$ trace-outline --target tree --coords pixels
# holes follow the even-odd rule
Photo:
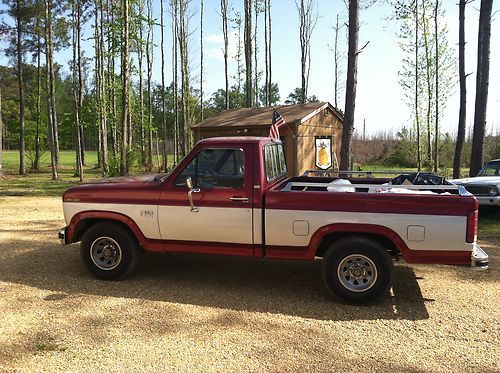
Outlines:
[[[191,121],[191,108],[189,104],[190,90],[190,82],[188,66],[188,52],[189,16],[187,6],[188,8],[188,0],[180,0],[179,13],[179,36],[178,34],[181,68],[181,79],[182,101],[183,123],[182,155],[186,155],[189,150],[189,129]]]
[[[264,106],[272,106],[272,73],[271,62],[272,58],[271,53],[271,41],[272,43],[271,34],[272,30],[271,26],[271,0],[264,0],[265,26],[265,66],[266,70],[265,77],[265,98],[266,98]]]
[[[0,179],[3,175],[3,128],[2,109],[2,99],[1,86],[0,89]]]
[[[299,15],[300,24],[299,35],[301,51],[301,103],[305,103],[308,92],[308,85],[309,79],[311,58],[310,53],[310,43],[311,37],[319,16],[316,11],[312,0],[300,0],[300,5],[298,1],[295,2]]]
[[[453,178],[455,179],[460,177],[460,172],[463,148],[465,140],[466,118],[466,80],[467,76],[465,72],[465,8],[469,0],[459,0],[459,73],[460,95],[460,103],[458,127],[453,166]]]
[[[122,0],[122,9],[123,25],[122,38],[123,36],[122,45],[122,56],[121,60],[122,68],[122,118],[121,122],[122,138],[122,143],[120,161],[120,173],[123,177],[128,174],[127,152],[129,147],[128,140],[128,131],[130,118],[129,97],[129,81],[130,77],[129,60],[129,0]]]
[[[204,4],[203,0],[201,0],[200,3],[200,120],[203,121],[204,119],[204,105],[203,98],[204,100],[203,93],[203,64],[204,60],[203,53],[203,18]]]
[[[252,107],[254,103],[253,85],[252,78],[252,60],[253,56],[252,23],[252,2],[257,0],[244,0],[244,41],[245,63],[246,68],[245,72],[246,76],[245,85],[245,107]]]
[[[351,157],[351,144],[354,127],[354,118],[356,94],[357,76],[358,41],[359,37],[359,0],[349,0],[348,43],[348,59],[347,74],[346,89],[345,106],[340,157],[340,170],[349,170]]]
[[[55,78],[53,60],[53,49],[52,26],[52,0],[45,0],[45,36],[46,58],[46,78],[47,100],[49,123],[49,134],[51,153],[51,157],[52,179],[58,179],[58,175],[59,143],[58,127],[55,97]]]
[[[224,42],[223,54],[224,58],[225,85],[225,98],[226,110],[229,109],[229,87],[228,64],[228,12],[227,14],[228,6],[228,0],[221,0],[221,7],[222,27]]]
[[[80,0],[77,0],[72,3],[72,15],[73,27],[72,38],[73,60],[73,71],[72,75],[73,95],[75,107],[75,118],[76,168],[76,173],[80,180],[83,181],[83,173],[81,132],[80,130],[81,124],[80,120],[81,112],[81,108],[83,104],[83,81],[82,72],[81,49],[81,28],[80,21],[82,16]]]
[[[473,176],[477,175],[484,162],[484,144],[489,82],[489,67],[491,28],[492,0],[481,0],[479,21],[478,40],[477,65],[476,78],[476,89],[474,123],[471,158],[470,165],[469,175]]]
[[[16,18],[17,40],[17,69],[19,89],[19,111],[20,115],[19,122],[20,120],[19,131],[19,143],[20,159],[19,174],[22,175],[26,174],[25,161],[25,102],[24,93],[23,70],[23,38],[22,7],[21,0],[16,0]]]
[[[297,87],[288,95],[285,101],[285,104],[289,105],[296,104],[305,104],[309,103],[318,102],[318,99],[316,95],[308,96],[304,98],[303,92],[301,87]]]
[[[164,41],[164,13],[163,0],[160,0],[160,34],[161,66],[161,93],[162,91],[161,100],[162,121],[162,125],[161,127],[163,131],[162,168],[166,173],[168,165],[167,148],[167,143],[168,137],[167,133],[166,112],[165,84],[165,64]]]

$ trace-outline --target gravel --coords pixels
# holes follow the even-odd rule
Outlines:
[[[120,282],[102,282],[91,277],[80,262],[77,244],[64,247],[59,244],[56,232],[64,225],[60,198],[0,197],[0,371],[216,371],[444,371],[499,371],[500,332],[499,237],[483,238],[480,243],[491,256],[491,269],[481,272],[454,266],[396,264],[394,285],[390,296],[375,305],[361,307],[343,304],[329,297],[321,282],[320,262],[269,261],[244,258],[166,254],[142,254],[139,269],[133,277]]]

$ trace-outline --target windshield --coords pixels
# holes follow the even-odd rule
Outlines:
[[[479,173],[478,176],[499,176],[500,174],[500,161],[496,161],[494,162],[490,162],[486,163]]]

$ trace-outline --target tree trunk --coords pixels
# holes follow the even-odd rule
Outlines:
[[[428,37],[428,31],[426,15],[426,4],[422,2],[422,8],[423,12],[422,17],[423,27],[424,45],[426,61],[426,66],[425,64],[426,72],[427,96],[426,125],[427,125],[427,162],[431,165],[432,155],[432,135],[431,124],[432,96],[433,93],[432,88],[432,81],[430,68],[431,66],[431,62],[429,50],[430,49]]]
[[[225,102],[226,110],[230,109],[229,108],[229,86],[228,63],[228,13],[227,15],[228,0],[221,0],[221,9],[222,23],[222,27],[224,42],[224,47],[223,51],[224,59],[225,84]]]
[[[21,0],[17,0],[16,5],[16,16],[17,38],[17,67],[19,91],[19,111],[20,115],[19,136],[19,150],[20,154],[19,157],[20,161],[19,170],[19,174],[22,175],[26,174],[25,159],[25,102],[24,93],[23,70],[23,39],[22,41],[23,33],[21,15]]]
[[[459,73],[460,95],[460,103],[458,127],[457,137],[454,157],[453,166],[453,179],[460,178],[460,173],[463,147],[465,140],[466,118],[466,84],[465,61],[465,7],[467,3],[467,0],[459,0],[459,41],[458,45],[459,51]]]
[[[128,164],[127,160],[128,144],[128,135],[129,111],[129,32],[129,0],[122,0],[122,5],[123,29],[122,34],[123,38],[122,43],[122,100],[122,117],[121,121],[122,137],[120,164],[120,173],[123,177],[128,174]]]
[[[178,0],[174,0],[172,16],[172,38],[173,36],[172,47],[173,51],[172,56],[173,61],[172,65],[173,73],[173,89],[174,123],[174,162],[177,164],[180,154],[183,153],[183,149],[181,152],[181,134],[179,122],[178,82],[178,45],[179,31]]]
[[[54,100],[55,96],[54,91],[54,79],[52,57],[52,42],[51,19],[51,4],[50,0],[45,0],[45,32],[46,64],[46,81],[47,101],[47,105],[49,124],[49,140],[51,151],[51,159],[52,179],[54,180],[58,179],[58,142],[57,119],[55,112],[55,104]]]
[[[415,121],[416,125],[417,147],[417,163],[418,171],[420,171],[422,166],[421,157],[421,140],[420,136],[419,107],[419,98],[418,79],[419,75],[418,68],[419,64],[418,63],[418,50],[419,52],[418,43],[418,23],[419,25],[418,16],[418,0],[415,0]]]
[[[339,63],[338,50],[338,43],[339,21],[339,16],[337,13],[336,20],[335,32],[334,47],[334,102],[335,108],[338,108],[338,67]]]
[[[357,64],[358,50],[359,28],[359,0],[349,0],[348,50],[348,62],[346,87],[345,110],[343,125],[340,160],[340,170],[349,170],[351,166],[351,144],[354,127],[354,120],[356,93],[357,77]]]
[[[150,172],[153,168],[153,120],[152,97],[152,74],[153,52],[153,29],[154,25],[152,15],[152,0],[147,0],[148,14],[148,31],[146,48],[147,68],[147,80],[148,102],[148,126],[147,133],[148,131],[147,154],[147,168]]]
[[[253,100],[254,105],[258,105],[258,80],[259,82],[258,73],[258,19],[259,9],[258,5],[260,0],[254,0],[254,5],[255,19],[253,39],[254,53],[254,63],[253,61],[254,67],[254,74],[253,91],[254,95]]]
[[[72,4],[72,19],[73,27],[72,38],[73,60],[72,83],[73,96],[75,108],[75,130],[76,176],[78,176],[81,182],[83,179],[83,167],[81,157],[80,122],[80,115],[81,101],[80,97],[82,93],[81,69],[80,66],[81,64],[77,38],[79,40],[80,20],[81,15],[80,8],[80,0],[78,0]]]
[[[435,4],[434,15],[435,49],[435,109],[434,150],[434,154],[433,171],[436,172],[438,171],[439,163],[439,135],[440,137],[439,128],[439,57],[439,47],[438,22],[439,0],[436,0]]]
[[[0,179],[3,175],[3,128],[2,109],[2,103],[1,86],[0,89]]]
[[[268,92],[267,91],[268,101],[268,106],[272,106],[272,55],[271,51],[272,39],[272,33],[271,10],[271,0],[267,0],[268,2],[268,38],[269,36],[268,43],[268,67],[269,71],[268,76],[268,88],[267,86]]]
[[[245,94],[245,107],[249,108],[253,106],[253,93],[252,70],[253,47],[252,34],[252,2],[257,0],[244,0],[245,11],[244,38],[245,65],[246,67]]]
[[[161,86],[162,90],[161,95],[162,121],[163,138],[162,159],[162,170],[166,173],[168,167],[167,144],[168,136],[167,132],[166,113],[165,88],[165,64],[164,41],[164,13],[163,0],[160,0],[160,31],[161,35],[160,39],[161,59]]]
[[[146,163],[145,144],[144,138],[145,134],[144,125],[145,125],[144,116],[144,103],[143,70],[144,44],[143,39],[144,35],[144,22],[141,18],[139,25],[139,39],[137,43],[138,72],[139,76],[139,102],[140,106],[139,111],[140,120],[139,123],[140,127],[139,129],[140,137],[139,142],[140,144],[141,164],[143,167]],[[138,0],[138,10],[141,17],[144,13],[144,0]]]
[[[473,176],[477,175],[484,161],[484,143],[489,82],[489,66],[491,26],[492,0],[481,0],[479,23],[477,68],[476,79],[476,89],[475,108],[471,160],[469,175]]]
[[[179,41],[181,65],[181,78],[183,121],[183,145],[182,147],[183,155],[187,154],[189,150],[189,139],[190,117],[189,99],[190,95],[188,68],[188,35],[187,24],[188,18],[186,9],[187,5],[186,0],[180,0],[179,17]]]
[[[41,148],[40,139],[41,117],[41,47],[42,49],[41,41],[41,37],[39,29],[39,20],[38,17],[36,21],[37,35],[37,88],[36,111],[36,118],[35,141],[35,153],[32,166],[33,170],[39,171],[40,169]]]
[[[203,93],[203,64],[204,60],[203,51],[203,19],[204,5],[204,1],[202,0],[200,2],[200,120],[203,121],[204,119],[204,107],[203,98],[204,100]]]

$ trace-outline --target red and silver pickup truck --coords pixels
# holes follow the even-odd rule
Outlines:
[[[64,245],[81,241],[81,256],[88,270],[98,278],[108,280],[122,278],[135,269],[140,251],[216,254],[272,259],[312,260],[323,258],[322,276],[329,291],[341,299],[355,303],[372,301],[382,296],[391,286],[394,259],[400,257],[409,263],[438,263],[488,268],[488,256],[476,243],[478,216],[478,201],[463,188],[455,186],[384,186],[385,179],[356,178],[351,185],[340,184],[338,190],[335,178],[305,176],[288,178],[282,142],[268,138],[233,137],[206,139],[199,142],[171,174],[106,179],[73,187],[63,194],[63,203],[66,226],[58,235]],[[417,194],[411,189],[441,189],[435,193]],[[403,187],[399,193],[386,192]]]

